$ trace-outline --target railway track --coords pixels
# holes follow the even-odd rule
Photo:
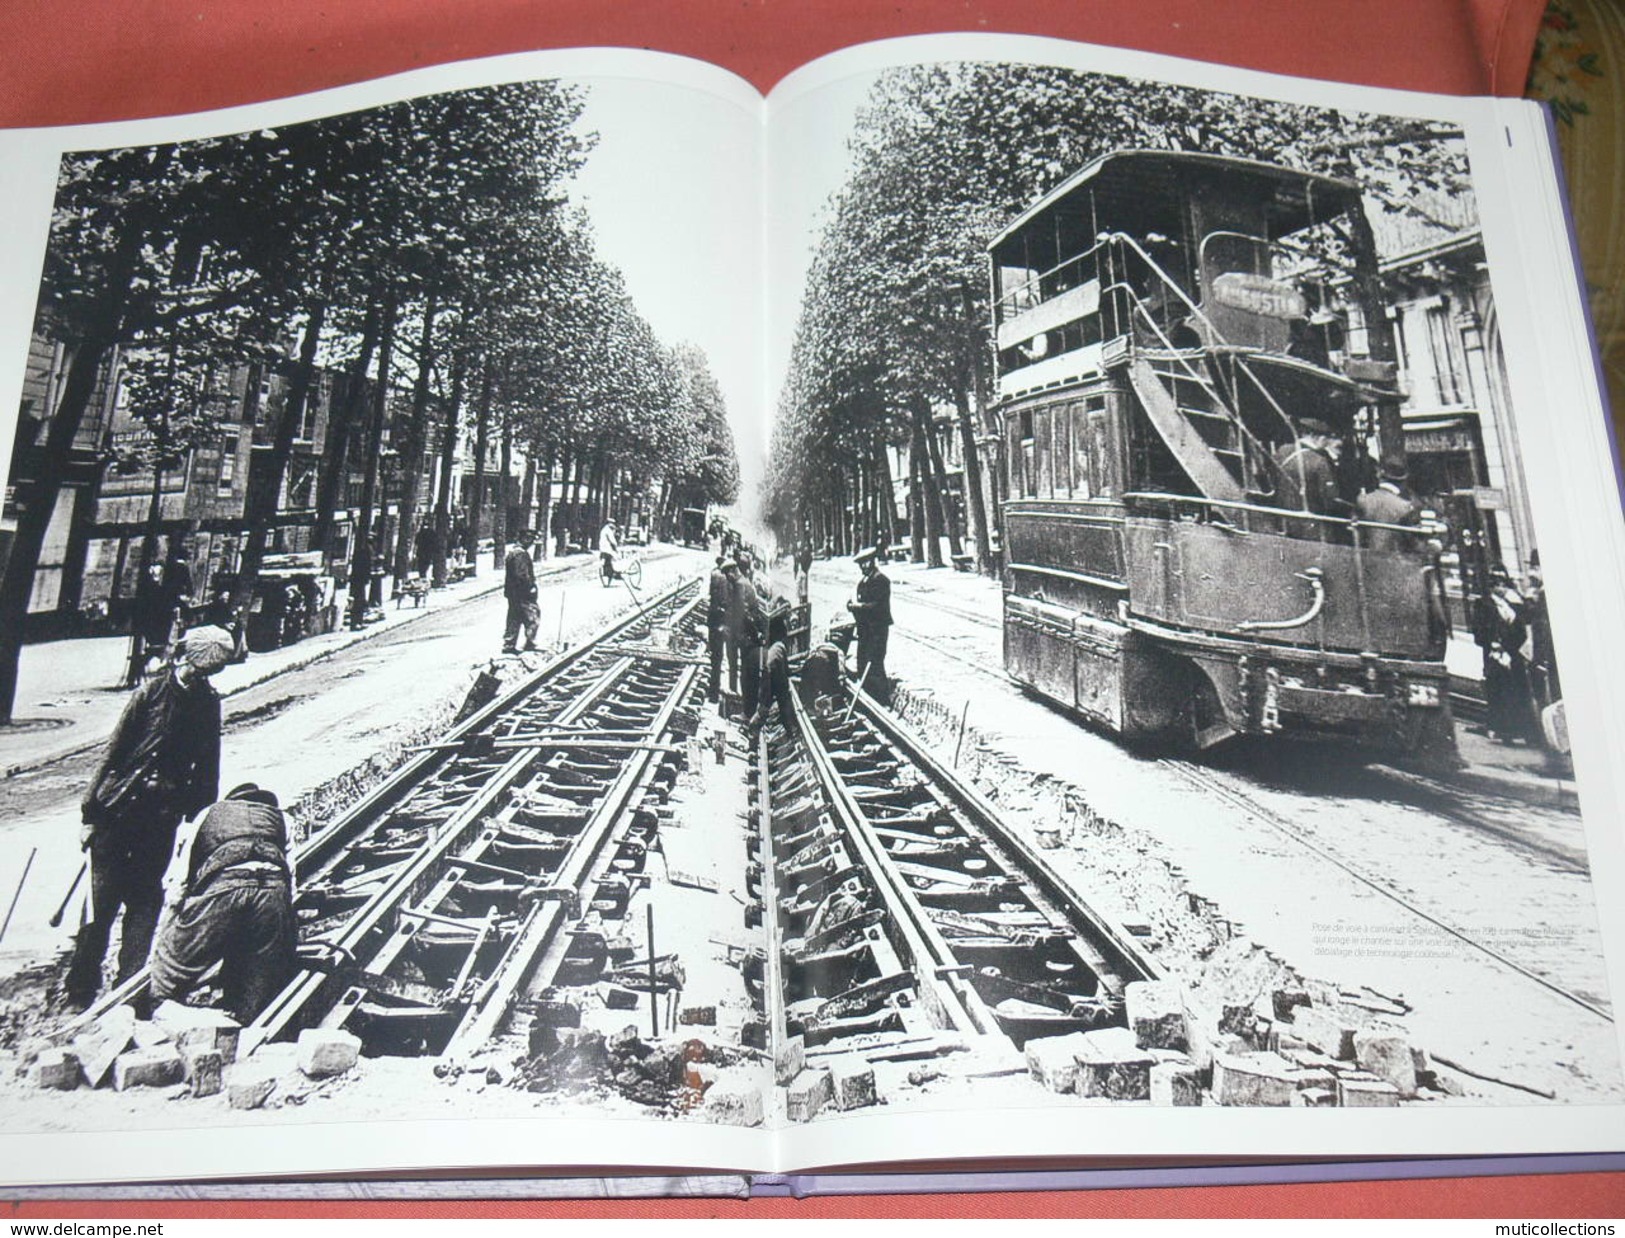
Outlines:
[[[360,1037],[364,1053],[466,1057],[494,1036],[517,1005],[560,985],[596,983],[632,961],[619,928],[653,847],[663,805],[684,756],[680,740],[696,731],[698,657],[683,650],[697,647],[698,583],[677,586],[533,672],[452,727],[297,850],[301,970],[243,1033],[241,1053],[312,1027],[340,1028]],[[144,973],[103,998],[85,1019],[135,995],[145,983]],[[655,959],[646,959],[628,987],[660,986]]]
[[[837,712],[810,712],[798,699],[788,727],[769,727],[759,740],[750,919],[765,921],[766,954],[748,985],[777,1043],[802,1046],[779,1062],[780,1083],[789,1083],[803,1056],[832,1055],[860,1049],[872,1061],[890,1052],[923,1057],[936,1045],[977,1043],[996,1053],[1019,1049],[1031,1038],[1122,1025],[1124,986],[1159,974],[1129,936],[1100,917],[1019,838],[1006,829],[988,803],[941,765],[903,725],[861,693]]]
[[[1490,798],[1482,792],[1454,785],[1450,781],[1416,771],[1379,764],[1364,765],[1361,774],[1370,794],[1351,794],[1351,800],[1389,798],[1493,837],[1511,847],[1525,852],[1534,860],[1589,877],[1589,861],[1582,849],[1545,843],[1514,830],[1496,818]],[[970,656],[941,641],[910,632],[909,639],[985,677],[1007,685],[1015,683],[1001,666]],[[1482,717],[1482,701],[1452,693],[1452,708],[1464,702],[1470,717]],[[1173,762],[1190,780],[1201,767],[1187,761]],[[1059,708],[1049,699],[1034,694],[1033,699],[1051,708]],[[968,612],[946,606],[953,614],[974,618]],[[982,626],[995,628],[999,625],[978,620]]]
[[[1230,779],[1192,762],[1165,757],[1160,763],[1203,792],[1216,797],[1273,828],[1413,916],[1498,964],[1600,1019],[1613,1023],[1612,1011],[1541,974],[1475,934],[1462,929],[1395,889],[1392,884],[1330,852],[1284,815],[1268,807]],[[1582,866],[1568,870],[1578,875],[1588,875],[1588,871]],[[1461,816],[1450,814],[1446,819],[1463,820]],[[1505,839],[1504,833],[1496,830],[1495,837]]]
[[[1207,794],[1252,817],[1344,870],[1348,875],[1422,921],[1510,971],[1600,1019],[1612,1021],[1612,1011],[1583,994],[1540,974],[1491,942],[1455,925],[1447,915],[1421,905],[1375,874],[1354,867],[1325,852],[1287,817],[1264,804],[1238,779],[1189,760],[1161,756],[1158,765]],[[1538,864],[1580,877],[1590,876],[1586,855],[1567,846],[1556,845],[1507,826],[1483,796],[1421,773],[1370,765],[1360,771],[1361,780],[1369,784],[1369,793],[1342,796],[1344,801],[1361,808],[1378,800],[1391,800],[1480,834]],[[1002,668],[971,657],[945,643],[911,634],[935,654],[962,664],[987,677],[1009,684]]]

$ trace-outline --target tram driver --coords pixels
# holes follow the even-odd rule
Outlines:
[[[1327,423],[1313,418],[1299,420],[1296,439],[1277,448],[1274,454],[1280,477],[1276,498],[1278,507],[1324,516],[1347,517],[1353,514],[1353,506],[1341,496],[1335,467],[1342,450],[1342,441]]]

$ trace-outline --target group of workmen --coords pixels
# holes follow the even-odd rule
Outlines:
[[[714,703],[722,696],[722,666],[726,660],[728,693],[741,700],[748,728],[759,729],[777,704],[783,721],[790,712],[789,603],[776,597],[758,576],[752,554],[738,538],[724,539],[710,578],[707,611],[708,645],[710,668],[708,696]],[[838,682],[847,647],[855,637],[858,685],[880,700],[888,699],[890,682],[884,664],[891,622],[890,582],[879,566],[879,551],[871,547],[854,557],[862,575],[847,606],[853,622],[835,625],[824,642],[809,652],[803,683],[812,685],[809,696],[832,694]],[[798,599],[805,601],[807,563],[795,556]]]
[[[123,915],[114,986],[149,968],[147,991],[134,1000],[138,1009],[166,999],[184,999],[217,965],[222,1007],[243,1023],[252,1019],[291,977],[296,964],[296,935],[292,904],[293,872],[287,823],[275,794],[247,781],[220,797],[221,705],[210,678],[228,663],[234,646],[229,632],[204,625],[185,633],[171,660],[144,681],[127,702],[81,805],[81,845],[91,874],[90,894],[64,984],[67,1006],[78,1011],[92,1004],[103,988],[105,959],[114,922]]]
[[[220,795],[222,705],[210,678],[229,663],[235,643],[224,629],[206,625],[189,630],[175,646],[173,657],[144,681],[127,702],[81,805],[81,844],[90,874],[90,893],[64,983],[66,1005],[77,1011],[92,1005],[103,989],[105,961],[115,921],[123,917],[113,984],[116,988],[147,967],[149,985],[135,1001],[138,1009],[166,999],[181,1000],[214,974],[222,1008],[244,1023],[253,1019],[292,976],[297,966],[293,897],[294,871],[286,818],[274,792],[247,781]],[[711,700],[720,698],[725,659],[728,691],[742,699],[747,726],[760,729],[776,705],[785,719],[790,707],[789,603],[772,595],[742,539],[730,539],[711,574],[707,613]],[[891,618],[889,583],[872,548],[855,557],[862,574],[848,607],[853,617],[810,653],[804,678],[816,695],[834,693],[842,678],[846,645],[856,636],[858,685],[884,700],[889,687],[884,661]],[[523,530],[506,558],[507,649],[517,649],[521,632],[534,648],[537,620],[532,530]]]

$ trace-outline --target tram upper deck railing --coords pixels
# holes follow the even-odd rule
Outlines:
[[[1135,320],[1145,324],[1166,342],[1178,328],[1192,332],[1191,348],[1258,341],[1234,340],[1234,325],[1227,332],[1187,288],[1131,234],[1117,231],[1100,233],[1090,247],[1004,290],[994,300],[994,335],[998,364],[998,393],[1008,399],[1100,373],[1106,360],[1102,341],[1129,334]],[[1242,240],[1272,256],[1265,264],[1274,272],[1276,252],[1290,270],[1268,278],[1272,285],[1287,277],[1302,283],[1317,264],[1309,249],[1279,238],[1271,240],[1247,234],[1217,231],[1203,238],[1194,255],[1197,267],[1205,265],[1208,243],[1217,239]],[[1287,320],[1281,319],[1277,339],[1263,351],[1287,351]],[[1130,272],[1131,259],[1138,259],[1149,276],[1143,289],[1135,284]],[[1328,280],[1308,280],[1321,288],[1321,301],[1328,299]],[[1236,307],[1215,303],[1233,317]]]
[[[1369,535],[1375,531],[1386,547],[1418,552],[1433,550],[1430,541],[1442,544],[1443,527],[1432,520],[1419,525],[1399,525],[1310,512],[1248,502],[1225,501],[1156,491],[1131,491],[1120,496],[1129,507],[1161,507],[1186,509],[1189,518],[1243,536],[1284,533],[1292,537],[1371,550]],[[1237,518],[1223,518],[1228,512]]]

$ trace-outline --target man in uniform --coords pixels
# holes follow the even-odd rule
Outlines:
[[[275,795],[248,782],[235,788],[203,815],[188,846],[176,862],[176,895],[153,952],[150,975],[152,1000],[182,1000],[218,962],[223,1008],[241,1023],[249,1023],[287,982],[295,968],[296,934],[286,822]]]
[[[518,532],[518,543],[508,547],[505,558],[504,595],[507,601],[507,613],[504,637],[503,652],[508,655],[518,652],[518,638],[522,627],[525,634],[527,651],[535,649],[539,622],[538,593],[531,550],[535,535],[529,527]]]
[[[1313,418],[1304,418],[1299,424],[1296,442],[1282,444],[1273,454],[1282,476],[1276,499],[1279,507],[1326,516],[1348,516],[1352,509],[1339,493],[1334,464],[1342,446],[1329,425]]]
[[[220,627],[193,628],[179,643],[174,661],[146,681],[130,698],[113,732],[96,775],[82,803],[81,846],[88,851],[91,873],[90,920],[80,929],[65,984],[69,1003],[81,1009],[94,1000],[102,985],[102,966],[113,924],[122,907],[124,914],[116,982],[121,983],[145,965],[162,905],[162,882],[180,822],[212,803],[218,796],[221,725],[220,699],[208,679],[228,663],[234,646],[231,636]]]
[[[889,699],[889,684],[885,664],[885,659],[892,617],[890,603],[890,579],[878,568],[878,552],[870,547],[854,557],[862,574],[848,608],[855,620],[857,645],[856,672],[866,692],[883,702]]]
[[[1409,473],[1403,461],[1382,464],[1380,478],[1376,486],[1360,494],[1355,503],[1355,514],[1358,521],[1388,525],[1415,526],[1420,522],[1421,507],[1404,493],[1403,487]],[[1374,528],[1362,531],[1362,544],[1372,551],[1402,551],[1411,541],[1392,528]]]

